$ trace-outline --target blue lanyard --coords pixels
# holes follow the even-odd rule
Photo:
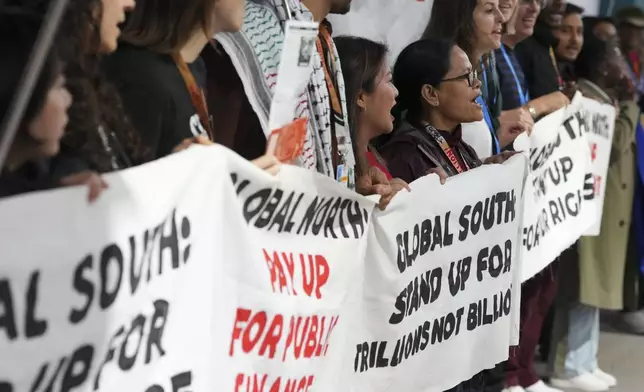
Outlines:
[[[478,96],[476,100],[477,103],[481,105],[485,121],[487,124],[492,137],[494,142],[494,146],[493,155],[500,154],[500,146],[493,124],[490,112],[488,107],[485,101],[482,96]]]
[[[513,76],[520,98],[520,102],[522,106],[526,104],[529,100],[529,94],[526,90],[525,93],[514,68],[514,66],[506,51],[505,45],[501,44],[501,50],[508,65]]]
[[[488,98],[491,93],[489,90],[489,88],[487,76],[487,71],[485,66],[484,65],[482,74],[483,78],[483,82],[485,87],[485,91],[487,92]],[[498,97],[494,93],[493,101],[493,105],[495,105],[496,107]]]

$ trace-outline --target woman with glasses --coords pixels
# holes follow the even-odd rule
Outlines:
[[[393,69],[393,81],[399,93],[395,110],[398,127],[391,137],[379,150],[385,160],[392,176],[400,178],[409,183],[432,172],[444,177],[456,175],[479,166],[481,162],[473,148],[462,140],[461,124],[483,120],[483,109],[477,101],[481,94],[481,83],[466,53],[459,47],[448,40],[429,38],[412,43],[401,52]],[[504,383],[490,387],[485,371],[449,391],[500,391]],[[484,163],[500,163],[512,154],[507,152],[487,159]]]
[[[398,58],[393,71],[393,83],[400,90],[395,109],[400,125],[389,140],[380,151],[387,164],[392,176],[400,178],[409,183],[427,174],[430,169],[441,168],[449,177],[480,165],[476,152],[461,139],[461,123],[465,122],[480,121],[483,117],[482,107],[476,101],[481,94],[479,81],[465,52],[447,40],[431,39],[424,39],[411,44],[402,51]]]
[[[484,158],[498,153],[510,145],[520,133],[531,130],[533,123],[532,115],[522,107],[507,111],[502,111],[502,102],[496,70],[496,62],[493,51],[501,46],[501,39],[506,23],[510,18],[516,6],[516,2],[504,0],[452,0],[448,1],[434,1],[429,22],[423,36],[453,40],[467,55],[482,82],[482,95],[477,102],[482,106],[483,120],[465,125],[463,129],[465,139],[474,147],[480,158]]]

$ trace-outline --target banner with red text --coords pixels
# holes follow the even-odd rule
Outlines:
[[[515,149],[523,151],[529,158],[530,174],[526,183],[522,246],[522,281],[528,280],[551,263],[565,250],[572,245],[595,223],[596,211],[593,188],[593,175],[587,136],[589,123],[581,107],[582,96],[578,94],[567,108],[563,108],[545,117],[536,123],[529,137],[522,135],[515,143]]]
[[[109,187],[93,205],[87,202],[87,188],[81,187],[32,194],[0,201],[0,369],[0,392],[42,391],[125,391],[158,392],[211,391],[213,380],[219,376],[213,371],[215,339],[212,326],[221,321],[215,311],[216,264],[235,261],[222,259],[217,250],[222,248],[222,190],[230,188],[230,179],[225,169],[226,161],[221,148],[196,148],[141,167],[106,176]]]
[[[360,291],[354,298],[353,324],[346,345],[351,352],[344,364],[351,372],[351,391],[362,392],[398,391],[429,392],[443,391],[508,358],[509,346],[517,343],[520,296],[520,233],[523,203],[522,196],[528,160],[520,154],[503,165],[486,165],[449,179],[443,186],[433,174],[411,183],[411,191],[398,194],[386,211],[375,211]]]
[[[616,117],[616,110],[614,106],[601,103],[590,98],[582,97],[580,111],[586,124],[585,130],[591,153],[591,170],[593,174],[594,184],[594,200],[596,212],[596,218],[594,224],[583,234],[589,236],[596,236],[600,234],[601,228],[601,221],[603,213],[603,205],[605,196],[607,176],[612,146],[612,142]]]
[[[343,321],[351,310],[347,305],[350,289],[354,288],[362,272],[369,225],[374,203],[343,187],[333,180],[300,168],[283,166],[277,178],[271,178],[240,157],[231,155],[228,160],[233,185],[230,191],[219,192],[226,210],[218,219],[225,228],[227,243],[221,250],[223,262],[216,262],[215,307],[218,311],[213,331],[217,337],[216,354],[213,370],[216,374],[212,391],[250,392],[259,391],[345,391],[343,382],[337,376],[347,347],[342,338],[348,326]]]
[[[349,308],[345,304],[354,279],[360,275],[373,203],[320,175],[285,165],[278,177],[272,177],[222,146],[194,148],[136,169],[105,176],[110,186],[95,204],[87,205],[85,188],[39,193],[0,202],[0,380],[0,391],[140,391],[144,392],[342,390],[337,377],[322,376],[339,371],[346,349],[345,343],[330,338]]]

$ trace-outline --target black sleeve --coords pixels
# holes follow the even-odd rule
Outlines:
[[[428,170],[436,166],[427,160],[422,158],[419,151],[416,146],[410,143],[393,143],[378,151],[386,162],[387,166],[392,177],[401,179],[410,184],[417,179],[426,175]]]
[[[532,97],[535,86],[535,74],[533,62],[533,59],[531,55],[531,51],[528,42],[518,44],[515,49],[515,54],[524,74],[526,81],[528,91]]]
[[[150,152],[149,156],[155,159],[169,154],[174,147],[181,142],[167,141],[168,135],[174,134],[172,129],[168,132],[167,128],[172,128],[174,124],[168,124],[168,120],[174,118],[175,108],[171,97],[154,93],[147,90],[145,86],[130,82],[126,84],[124,83],[118,86],[125,110],[134,127],[140,136],[144,148]]]

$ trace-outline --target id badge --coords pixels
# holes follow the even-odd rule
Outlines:
[[[348,173],[344,164],[342,164],[337,166],[336,176],[336,180],[340,183],[344,184],[346,186],[348,183]]]

